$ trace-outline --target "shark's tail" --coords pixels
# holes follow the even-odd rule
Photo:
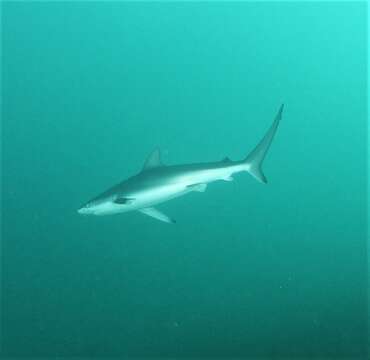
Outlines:
[[[265,135],[260,142],[250,154],[245,158],[244,162],[246,166],[246,170],[254,177],[259,181],[263,183],[267,183],[267,180],[262,170],[262,165],[263,161],[272,141],[275,134],[277,130],[282,115],[284,104],[282,104],[275,118],[273,123]]]

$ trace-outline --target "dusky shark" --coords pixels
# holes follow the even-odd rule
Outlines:
[[[79,209],[77,213],[88,215],[108,215],[132,211],[138,211],[161,221],[174,224],[176,221],[153,206],[192,192],[204,192],[208,184],[220,180],[233,181],[233,174],[241,172],[248,172],[261,183],[268,183],[262,169],[262,164],[276,132],[283,113],[283,106],[282,104],[271,126],[257,146],[242,161],[233,161],[226,157],[223,161],[216,162],[187,164],[183,165],[166,166],[162,163],[160,149],[155,149],[147,159],[141,172],[110,188],[85,204]]]

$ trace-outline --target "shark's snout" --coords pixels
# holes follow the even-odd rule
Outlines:
[[[79,214],[84,215],[90,215],[94,214],[94,208],[91,203],[86,203],[81,206],[80,207],[77,211]]]
[[[80,214],[85,215],[89,212],[86,211],[87,209],[83,207],[80,208],[76,211]]]
[[[111,213],[117,206],[118,205],[114,204],[110,201],[99,201],[94,200],[83,205],[77,210],[78,213],[82,215],[106,215]]]
[[[94,213],[91,208],[90,210],[88,207],[83,206],[81,207],[77,210],[78,214],[83,215],[92,215]]]

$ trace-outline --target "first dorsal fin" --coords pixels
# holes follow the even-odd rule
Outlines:
[[[159,148],[157,148],[152,151],[152,152],[148,157],[143,167],[143,171],[145,170],[152,169],[158,167],[163,166],[163,164],[161,160],[161,153]]]
[[[230,158],[226,156],[222,161],[223,162],[231,162]]]

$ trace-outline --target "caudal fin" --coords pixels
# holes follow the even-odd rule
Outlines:
[[[260,142],[250,154],[245,158],[244,162],[247,166],[247,171],[254,177],[259,181],[263,183],[267,183],[267,180],[262,170],[262,164],[268,150],[270,146],[277,129],[282,116],[284,104],[282,104],[275,118],[273,123],[263,138]]]

